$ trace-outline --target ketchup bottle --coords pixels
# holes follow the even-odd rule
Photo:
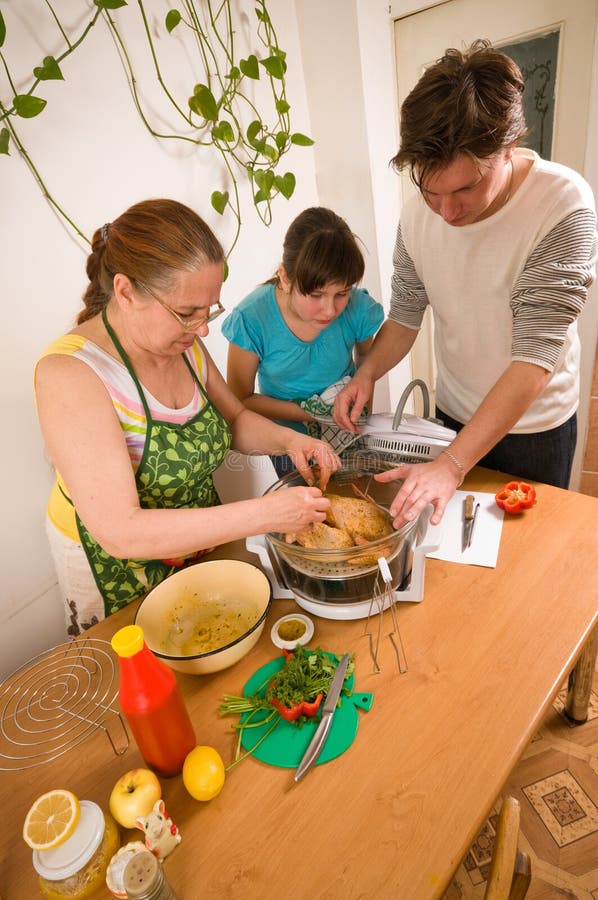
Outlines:
[[[111,644],[119,659],[120,679],[119,702],[143,758],[149,769],[164,777],[171,777],[181,772],[186,755],[196,746],[196,737],[173,671],[153,654],[145,643],[142,630],[138,625],[130,625],[122,628],[114,634]]]

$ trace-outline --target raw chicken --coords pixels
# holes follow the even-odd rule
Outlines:
[[[287,543],[296,542],[307,548],[318,549],[340,549],[367,544],[393,533],[392,524],[389,515],[371,500],[347,497],[331,493],[323,494],[330,500],[331,506],[326,516],[326,522],[314,524],[310,529],[300,533],[287,534],[285,538]]]
[[[354,546],[354,541],[347,532],[323,523],[314,523],[312,527],[305,531],[298,533],[287,534],[285,538],[287,543],[291,543],[295,542],[306,548],[317,549],[339,549]]]
[[[331,502],[331,507],[326,516],[326,521],[350,535],[355,545],[373,541],[392,533],[392,526],[389,516],[371,500],[346,497],[334,494],[326,493],[325,495]]]

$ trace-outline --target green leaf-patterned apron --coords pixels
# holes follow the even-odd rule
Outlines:
[[[114,344],[136,387],[146,415],[147,429],[143,455],[135,476],[141,508],[185,508],[208,507],[221,504],[211,475],[223,460],[231,445],[231,432],[223,416],[209,400],[201,383],[185,355],[183,358],[206,401],[200,412],[184,424],[176,424],[153,419],[142,387],[122,347],[108,321],[104,309],[102,316],[107,331]],[[144,594],[174,571],[174,567],[161,560],[118,559],[103,551],[76,514],[78,532],[98,588],[103,598],[106,617]]]

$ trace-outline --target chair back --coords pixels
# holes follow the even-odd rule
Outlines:
[[[531,862],[528,854],[518,849],[520,818],[520,804],[516,798],[509,796],[504,799],[500,810],[490,870],[483,900],[522,900],[526,895],[531,879]]]

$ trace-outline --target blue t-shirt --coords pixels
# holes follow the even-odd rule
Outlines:
[[[297,401],[322,392],[330,385],[347,375],[354,375],[353,349],[355,344],[366,340],[376,333],[384,318],[383,307],[362,288],[351,288],[348,302],[343,312],[311,341],[302,341],[292,333],[284,321],[276,300],[274,284],[269,283],[260,286],[242,300],[226,318],[221,331],[230,342],[257,355],[259,359],[257,374],[258,389],[261,394],[278,399]],[[284,422],[291,427],[298,423]]]

